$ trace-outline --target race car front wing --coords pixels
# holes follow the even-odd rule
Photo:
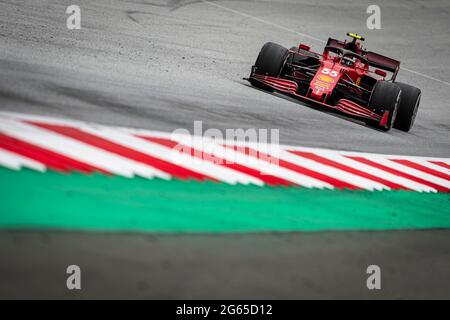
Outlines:
[[[247,81],[254,80],[259,82],[278,91],[291,95],[297,98],[301,101],[318,106],[317,105],[336,110],[355,117],[369,119],[380,122],[380,126],[385,126],[389,115],[389,111],[385,111],[383,115],[380,115],[348,99],[340,99],[335,106],[333,105],[312,99],[298,93],[298,85],[295,81],[259,74],[252,72],[249,78],[243,78]]]

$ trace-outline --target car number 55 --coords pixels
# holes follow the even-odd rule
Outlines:
[[[331,70],[328,68],[323,68],[321,72],[324,74],[330,75],[332,77],[336,77],[338,74],[338,72],[333,70]]]

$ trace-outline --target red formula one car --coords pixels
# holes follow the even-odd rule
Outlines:
[[[347,42],[329,38],[322,54],[311,51],[309,46],[303,44],[289,49],[271,42],[265,44],[262,48],[251,71],[250,77],[246,78],[253,86],[270,91],[277,91],[289,94],[303,101],[328,108],[334,109],[365,120],[367,125],[386,131],[393,127],[407,132],[411,129],[420,103],[421,92],[418,88],[399,82],[394,82],[399,71],[400,62],[382,55],[366,50],[360,45],[364,38],[356,34],[346,33],[352,40]]]

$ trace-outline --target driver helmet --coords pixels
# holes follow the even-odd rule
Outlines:
[[[359,53],[358,52],[360,48],[360,44],[359,43],[355,41],[351,41],[351,42],[346,43],[344,47],[347,50],[351,51],[355,53]]]

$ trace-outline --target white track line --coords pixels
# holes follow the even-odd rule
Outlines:
[[[267,20],[262,19],[225,6],[209,1],[205,0],[199,0],[202,2],[209,5],[214,6],[221,9],[253,20],[266,24],[297,35],[322,43],[326,43],[326,41],[314,36],[299,32],[294,30],[272,22]],[[445,85],[450,86],[450,82],[444,81],[428,75],[403,67],[401,69],[406,71],[423,77],[440,83]]]
[[[450,175],[450,170],[438,165],[434,164],[433,163],[426,160],[420,159],[406,159],[409,160],[409,161],[428,168],[445,174]],[[388,159],[392,160],[396,160],[398,159],[390,158]]]
[[[391,159],[389,158],[395,159],[407,159],[405,160],[418,159],[436,161],[441,161],[446,162],[450,161],[450,158],[436,157],[419,156],[399,155],[386,154],[370,153],[366,152],[348,151],[334,151],[342,155],[347,156],[359,156],[369,158],[375,157],[382,158]]]
[[[450,158],[438,157],[418,156],[404,155],[382,154],[377,153],[373,153],[357,151],[347,151],[327,149],[320,148],[306,147],[292,146],[288,145],[284,145],[280,146],[287,150],[295,151],[299,151],[310,152],[315,153],[321,151],[333,152],[345,156],[358,156],[367,158],[376,157],[390,158],[411,160],[414,159],[430,161],[440,161],[446,163],[450,165]]]
[[[448,86],[450,86],[450,82],[449,82],[442,80],[436,78],[419,72],[409,69],[410,68],[401,67],[401,70],[404,70],[411,73],[421,76],[430,80],[432,80]]]
[[[229,8],[210,1],[204,0],[199,0],[202,2],[209,5],[214,6],[219,8],[236,14],[253,20],[258,21],[262,23],[276,27],[282,30],[290,32],[301,36],[307,38],[324,43],[326,42],[314,36],[312,36],[299,32],[275,23],[244,13],[240,11]]]

